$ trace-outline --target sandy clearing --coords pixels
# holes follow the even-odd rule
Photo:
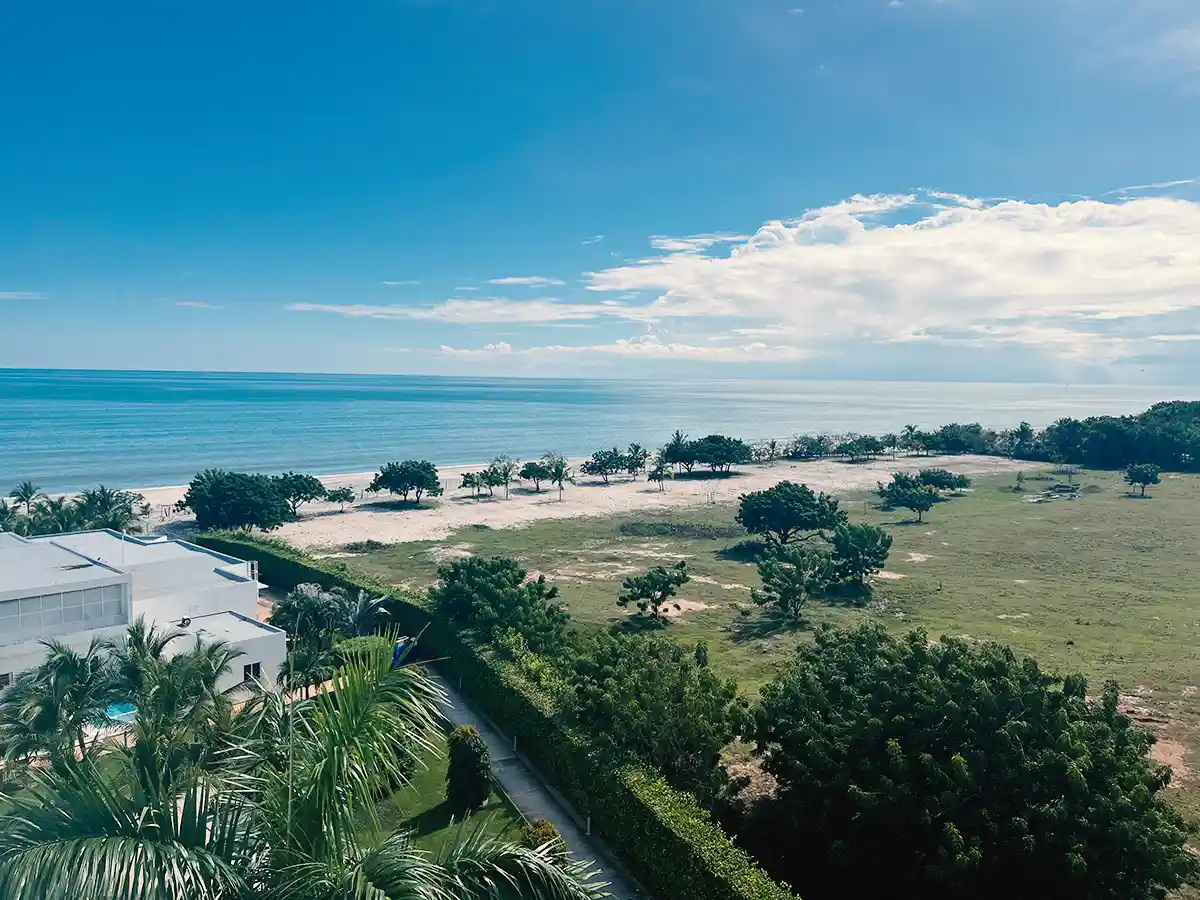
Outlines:
[[[918,563],[923,563],[934,557],[932,555],[915,552],[909,552],[907,558],[907,562]]]
[[[301,547],[335,548],[366,537],[386,543],[443,540],[458,529],[473,525],[501,528],[523,527],[539,520],[615,515],[737,501],[739,494],[767,488],[783,480],[805,483],[814,489],[841,495],[871,488],[897,471],[913,472],[933,466],[972,476],[1015,471],[1029,464],[996,457],[959,456],[907,458],[851,465],[831,460],[746,466],[737,477],[669,481],[662,492],[643,480],[614,479],[609,486],[583,478],[578,485],[568,485],[560,502],[557,490],[534,491],[514,488],[506,500],[498,489],[495,497],[472,498],[469,492],[457,489],[463,472],[480,470],[480,466],[451,467],[439,470],[446,492],[434,505],[418,509],[383,509],[368,500],[339,513],[337,504],[316,503],[303,506],[300,521],[289,523],[273,534]],[[188,518],[172,511],[171,506],[185,494],[186,486],[144,489],[140,491],[155,510],[151,525],[157,529],[187,530]],[[375,473],[356,473],[320,477],[327,486],[348,486],[360,494]]]
[[[884,570],[885,571],[880,571],[870,577],[885,580],[896,581],[908,577],[903,574],[897,573]]]

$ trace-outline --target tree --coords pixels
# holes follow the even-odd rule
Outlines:
[[[867,576],[883,569],[893,542],[892,536],[879,526],[864,524],[840,524],[832,534],[833,556],[833,574],[838,580],[849,581],[863,585]]]
[[[46,496],[39,486],[31,481],[27,480],[17,485],[8,496],[17,503],[25,505],[26,516],[32,515],[32,506],[38,500]]]
[[[530,480],[534,482],[535,486],[535,492],[540,492],[540,486],[541,482],[550,480],[551,475],[551,471],[544,461],[528,461],[523,465],[518,474],[522,480]]]
[[[601,478],[604,484],[609,484],[609,477],[620,472],[625,468],[625,458],[619,449],[614,447],[610,450],[598,450],[580,466],[582,474]]]
[[[833,565],[828,553],[820,549],[801,546],[787,548],[763,558],[758,564],[758,572],[763,584],[762,590],[752,589],[752,601],[759,605],[773,605],[795,622],[803,619],[803,606],[811,596],[823,593],[830,585],[834,576]]]
[[[56,640],[42,641],[47,656],[37,667],[19,676],[16,682],[0,693],[0,750],[6,765],[37,754],[45,754],[55,766],[63,767],[87,754],[98,737],[96,729],[107,723],[107,710],[117,697],[108,651],[103,639],[94,636],[86,650],[79,652]]]
[[[350,591],[340,588],[333,588],[329,593],[333,607],[331,621],[333,630],[338,636],[359,637],[374,634],[379,630],[383,620],[388,616],[387,605],[391,595],[373,596],[364,590],[358,589]]]
[[[543,575],[532,581],[528,580],[526,570],[511,557],[468,557],[452,561],[438,569],[439,582],[429,589],[429,605],[441,616],[473,632],[481,641],[490,642],[506,630],[515,629],[523,635],[530,650],[540,654],[553,654],[565,646],[568,615],[559,602],[557,588],[548,584]]]
[[[496,480],[497,485],[504,485],[506,500],[509,496],[509,485],[516,477],[519,467],[519,461],[506,455],[501,455],[494,458],[488,470]]]
[[[292,472],[288,472],[276,477],[276,481],[280,495],[288,502],[293,519],[298,516],[299,507],[305,503],[326,498],[328,493],[326,487],[315,477],[311,475]]]
[[[671,567],[657,566],[650,569],[645,574],[627,577],[623,583],[624,592],[618,597],[618,605],[626,607],[632,602],[638,607],[639,615],[649,611],[654,620],[662,621],[661,609],[676,593],[678,588],[690,580],[685,561],[681,560]]]
[[[733,680],[720,679],[712,669],[697,662],[694,650],[660,636],[603,632],[590,639],[574,662],[574,692],[569,701],[569,716],[609,751],[627,754],[662,771],[667,781],[679,789],[696,791],[708,799],[714,792],[721,749],[745,726],[748,717]]]
[[[631,443],[628,448],[624,458],[624,463],[625,469],[628,474],[636,479],[637,474],[645,468],[649,457],[649,452],[638,443]]]
[[[565,483],[575,483],[573,471],[568,465],[565,458],[560,454],[549,452],[543,456],[543,462],[546,466],[548,473],[547,480],[558,487],[560,500],[561,502]]]
[[[931,487],[938,491],[947,490],[960,490],[970,487],[970,479],[965,476],[952,473],[944,469],[924,469],[919,472],[917,479],[920,484]]]
[[[931,509],[937,498],[937,491],[934,487],[921,483],[919,479],[904,473],[896,473],[893,477],[893,481],[886,486],[880,485],[879,492],[886,506],[890,508],[905,508],[917,513],[918,523],[922,521],[923,513]]]
[[[489,751],[482,737],[472,725],[465,725],[454,728],[448,738],[448,765],[446,779],[446,797],[453,811],[460,814],[482,807],[489,798],[491,787],[491,763]]]
[[[721,435],[710,435],[692,443],[691,450],[696,462],[708,465],[712,471],[728,473],[733,465],[751,462],[751,450],[742,440]]]
[[[87,526],[82,514],[80,506],[70,498],[65,496],[54,498],[46,497],[36,503],[29,521],[29,532],[33,534],[58,534],[81,530]]]
[[[237,473],[211,469],[200,473],[193,479],[184,498],[176,506],[182,510],[191,510],[195,515],[197,526],[202,529],[237,528],[246,529],[257,527],[267,531],[276,528],[291,518],[290,504],[281,494],[276,479],[265,475]]]
[[[17,510],[16,506],[10,506],[5,499],[0,499],[0,532],[7,531],[12,532],[16,531],[20,527],[24,520]]]
[[[696,461],[687,434],[676,430],[662,452],[667,463],[675,466],[677,473],[686,465],[688,473]]]
[[[846,521],[846,514],[839,509],[839,500],[823,493],[816,494],[806,485],[783,481],[766,490],[749,493],[739,497],[739,507],[735,521],[751,533],[764,536],[771,546],[782,549],[795,540],[805,540],[834,528]]]
[[[339,511],[344,512],[346,503],[353,503],[357,497],[354,490],[347,486],[343,486],[329,490],[326,499],[339,504]]]
[[[343,607],[345,595],[329,591],[316,584],[304,583],[298,585],[273,607],[268,619],[269,624],[284,630],[298,643],[327,648],[331,646],[339,623],[344,616]]]
[[[135,492],[110,489],[100,484],[97,488],[85,490],[76,500],[82,518],[86,523],[85,527],[89,529],[104,528],[125,533],[136,533],[141,531],[140,519],[149,514],[150,509],[143,496]]]
[[[415,503],[419,505],[423,495],[440,496],[443,492],[437,469],[430,461],[407,460],[402,462],[392,462],[384,465],[368,487],[369,491],[375,492],[385,490],[394,495],[399,495],[406,503],[411,492],[414,496]]]
[[[897,451],[900,446],[901,440],[897,434],[893,433],[888,433],[883,435],[880,439],[883,449],[891,454],[893,461],[896,457]]]
[[[665,490],[665,481],[671,477],[671,468],[665,456],[665,451],[661,451],[655,455],[650,462],[647,474],[647,479],[652,482],[657,484],[660,491]]]
[[[1146,486],[1160,484],[1160,471],[1157,465],[1150,463],[1130,464],[1126,470],[1125,481],[1132,486],[1139,485],[1141,490],[1140,496],[1145,496]]]
[[[460,488],[465,489],[470,489],[472,497],[476,497],[480,489],[486,486],[485,479],[483,473],[465,472],[462,476]]]
[[[505,475],[494,467],[490,467],[479,474],[479,483],[481,487],[486,487],[490,496],[494,496],[494,488],[505,485]]]
[[[288,652],[278,674],[279,683],[284,690],[290,693],[302,692],[304,700],[309,698],[311,686],[324,684],[334,676],[334,656],[331,650],[312,643],[298,642]]]
[[[849,631],[822,630],[761,693],[751,732],[764,767],[779,783],[777,797],[763,811],[763,820],[743,839],[772,873],[793,885],[799,895],[813,898],[889,896],[969,900],[1009,900],[1018,896],[1149,900],[1200,878],[1200,862],[1185,849],[1190,828],[1163,795],[1171,773],[1146,759],[1154,738],[1118,712],[1118,688],[1109,683],[1095,700],[1089,700],[1086,680],[1075,674],[1060,680],[1005,647],[944,637],[934,643],[921,631],[896,639],[875,623]]]
[[[7,799],[0,813],[0,895],[7,900],[221,900],[255,897],[331,900],[353,896],[409,900],[434,897],[464,900],[516,897],[598,900],[603,891],[589,879],[587,866],[564,859],[547,848],[533,850],[488,837],[481,827],[460,831],[437,856],[423,853],[403,831],[376,843],[360,844],[358,835],[378,832],[377,799],[405,784],[415,762],[433,751],[441,731],[441,689],[417,667],[391,668],[388,654],[354,661],[334,673],[332,690],[319,689],[313,699],[287,703],[280,691],[260,691],[240,710],[211,704],[190,731],[158,727],[166,718],[139,705],[130,730],[137,738],[129,748],[110,742],[69,771],[31,766],[25,790]]]

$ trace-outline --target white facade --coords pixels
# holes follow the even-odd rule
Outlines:
[[[264,682],[273,684],[287,647],[285,632],[256,622],[259,586],[247,562],[178,540],[137,538],[105,530],[27,538],[0,532],[0,687],[12,676],[37,665],[46,655],[41,641],[52,638],[82,651],[95,636],[116,637],[140,616],[161,629],[195,633],[209,642],[217,634],[246,654],[235,662],[237,681],[241,681],[241,664],[259,664]],[[207,621],[208,631],[191,626],[197,620]]]

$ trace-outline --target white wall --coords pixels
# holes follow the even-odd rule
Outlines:
[[[138,593],[137,570],[133,574],[133,619],[142,616],[149,622],[155,622],[164,627],[172,623],[177,623],[183,618],[194,618],[219,612],[232,611],[251,618],[256,618],[258,611],[258,587],[254,581],[234,581],[201,590],[189,589],[174,594],[139,597]]]
[[[242,683],[244,679],[244,667],[257,662],[260,667],[260,680],[267,689],[276,687],[278,673],[286,657],[286,635],[280,631],[264,631],[261,636],[230,643],[235,648],[242,651],[242,655],[232,661],[229,673],[219,681],[220,690],[227,690]]]
[[[37,640],[31,640],[0,647],[0,675],[8,674],[14,677],[20,673],[36,667],[46,658],[47,648]],[[87,650],[93,637],[102,638],[119,638],[126,633],[127,627],[123,625],[114,627],[56,635],[54,639],[81,653]]]

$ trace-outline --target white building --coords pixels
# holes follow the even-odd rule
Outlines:
[[[286,654],[286,635],[281,630],[257,621],[259,585],[248,562],[178,540],[138,538],[104,530],[27,538],[0,532],[0,687],[17,674],[38,665],[46,654],[41,641],[52,638],[82,651],[94,636],[119,637],[138,616],[164,630],[178,630],[208,642],[223,640],[242,652],[221,687],[227,688],[253,677],[272,685]],[[179,650],[193,642],[183,637],[171,645]]]

